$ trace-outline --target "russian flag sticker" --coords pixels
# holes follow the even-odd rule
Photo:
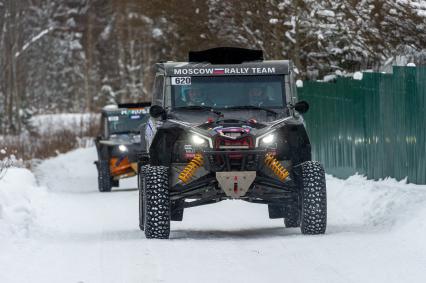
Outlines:
[[[223,75],[224,73],[224,69],[222,68],[216,68],[213,70],[213,74],[216,75]]]

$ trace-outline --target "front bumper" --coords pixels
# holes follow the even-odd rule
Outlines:
[[[189,163],[172,163],[171,194],[172,199],[191,198],[207,201],[207,200],[216,201],[224,199],[241,199],[256,202],[274,203],[277,200],[282,203],[282,199],[289,198],[293,198],[296,191],[294,182],[290,176],[283,179],[279,177],[275,171],[271,169],[271,164],[267,162],[267,157],[273,156],[275,167],[278,164],[288,169],[292,166],[290,161],[280,161],[276,160],[276,148],[265,148],[243,149],[221,149],[199,148],[186,152],[192,153],[194,157],[188,157]],[[188,181],[180,179],[180,172],[192,174]],[[187,170],[189,168],[194,170]]]
[[[256,175],[252,183],[247,187],[247,191],[243,195],[240,191],[232,192],[235,188],[232,181],[231,184],[231,192],[227,193],[225,189],[222,188],[215,173],[211,173],[186,184],[177,184],[171,188],[170,194],[171,200],[192,199],[193,201],[185,203],[185,207],[192,207],[200,205],[214,203],[228,199],[238,199],[250,202],[257,203],[282,205],[286,203],[291,203],[298,198],[298,191],[296,183],[292,179],[288,178],[283,182],[260,175]],[[238,184],[237,189],[241,188],[240,184]],[[229,172],[231,174],[238,172]]]
[[[115,145],[112,150],[111,152],[111,156],[114,157],[120,158],[121,157],[127,157],[131,163],[136,162],[138,161],[140,157],[143,153],[141,146],[141,144],[137,143],[135,144],[126,144],[127,151],[123,152],[119,150],[119,145]]]
[[[116,180],[131,177],[136,175],[138,171],[137,163],[140,159],[141,151],[141,147],[139,143],[134,144],[129,144],[125,145],[127,149],[125,152],[119,150],[119,145],[114,146],[111,152],[111,155],[109,159],[111,176]]]
[[[201,153],[205,161],[204,166],[207,171],[215,172],[228,171],[258,171],[263,169],[264,165],[263,161],[267,153],[272,151],[266,148],[264,149],[258,149],[236,150],[209,150],[211,149],[202,150]]]

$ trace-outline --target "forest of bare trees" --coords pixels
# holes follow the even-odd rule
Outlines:
[[[426,1],[366,0],[361,1],[345,0],[260,0],[256,1],[216,0],[177,0],[157,1],[135,0],[0,0],[0,134],[18,133],[27,126],[26,122],[33,115],[43,113],[98,111],[106,103],[149,100],[152,80],[152,65],[159,60],[185,60],[187,51],[219,46],[234,46],[263,49],[267,59],[291,59],[295,62],[301,79],[316,79],[330,73],[341,73],[393,64],[400,55],[409,56],[417,63],[424,63],[426,43]]]

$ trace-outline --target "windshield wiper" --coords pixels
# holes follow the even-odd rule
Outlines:
[[[192,106],[187,106],[177,107],[174,109],[185,110],[204,110],[209,111],[221,117],[222,115],[222,113],[221,112],[217,110],[212,107],[200,105],[190,105]]]
[[[245,110],[243,109],[254,110],[262,110],[267,112],[270,113],[277,115],[278,113],[275,111],[268,108],[257,106],[249,105],[245,105],[247,106],[235,106],[225,108],[227,109],[240,109]]]

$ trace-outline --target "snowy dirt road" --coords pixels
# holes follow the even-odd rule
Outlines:
[[[356,176],[344,181],[328,177],[329,221],[327,232],[324,236],[302,236],[299,229],[284,229],[282,220],[269,220],[266,206],[234,201],[185,210],[184,222],[172,222],[171,240],[146,240],[138,227],[138,198],[135,179],[123,182],[121,190],[110,193],[98,193],[96,173],[93,163],[96,154],[93,148],[75,151],[44,162],[35,170],[39,185],[47,189],[32,201],[36,215],[27,235],[9,239],[0,243],[0,282],[244,282],[426,282],[426,186],[409,185],[391,180],[375,182]]]

